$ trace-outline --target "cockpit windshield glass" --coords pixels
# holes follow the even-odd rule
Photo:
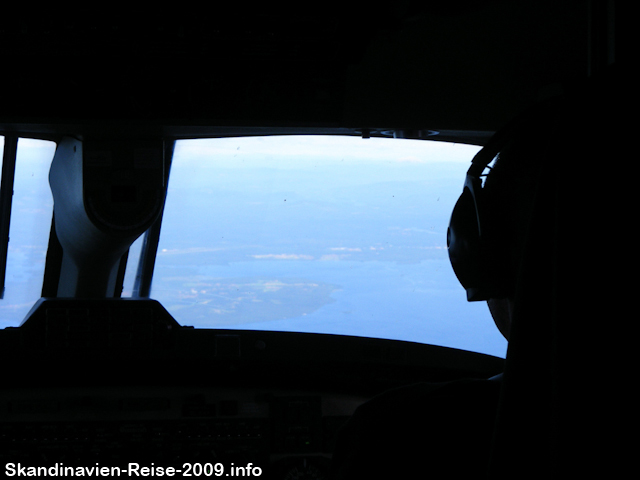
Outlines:
[[[49,170],[56,146],[54,142],[34,139],[18,138],[11,210],[4,296],[0,303],[0,328],[19,325],[36,301],[41,296],[47,249],[53,211],[53,200],[48,181]],[[4,147],[4,138],[0,137],[0,147]]]
[[[451,211],[459,195],[469,162],[480,147],[431,141],[339,136],[264,136],[177,141],[175,149],[151,294],[182,324],[202,328],[224,328],[340,334],[413,341],[464,349],[505,357],[506,342],[495,327],[485,302],[469,303],[449,264],[446,245],[446,231]]]

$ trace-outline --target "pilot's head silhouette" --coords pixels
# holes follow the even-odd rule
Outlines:
[[[453,211],[447,238],[450,258],[456,275],[465,289],[469,301],[487,301],[491,313],[498,328],[505,338],[509,339],[521,262],[526,248],[532,214],[536,198],[536,190],[542,169],[539,160],[548,146],[535,137],[535,130],[528,127],[542,115],[547,115],[552,103],[538,105],[532,115],[518,119],[499,132],[474,158],[467,175],[462,193]],[[489,172],[483,181],[487,168]],[[493,166],[486,167],[493,161]]]

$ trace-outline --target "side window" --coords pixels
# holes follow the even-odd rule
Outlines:
[[[132,297],[138,266],[145,234],[144,233],[136,239],[129,249],[129,253],[127,258],[127,262],[123,284],[123,289],[121,295],[123,297]]]
[[[48,181],[49,168],[56,148],[56,143],[49,141],[20,138],[18,142],[10,223],[4,298],[0,302],[0,328],[19,325],[35,302],[41,295],[45,263],[53,210],[53,201]]]

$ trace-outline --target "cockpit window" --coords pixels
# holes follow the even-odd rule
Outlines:
[[[229,328],[355,335],[414,341],[465,349],[505,357],[506,342],[495,327],[485,304],[469,303],[450,266],[446,248],[446,228],[471,158],[479,147],[416,140],[323,136],[270,136],[177,141],[174,155],[151,294],[182,324],[202,328]],[[4,300],[0,300],[0,328],[19,325],[40,295],[53,207],[47,176],[56,145],[52,142],[20,138],[18,142]],[[130,250],[122,296],[131,295],[142,239],[137,240]]]
[[[451,212],[461,190],[466,170],[478,147],[417,140],[316,136],[270,136],[178,141],[175,149],[151,295],[162,303],[181,324],[197,327],[269,330],[353,335],[414,341],[465,349],[505,357],[506,343],[496,328],[484,303],[469,303],[450,266],[446,246],[446,230]]]
[[[33,305],[41,296],[45,263],[53,210],[53,200],[48,181],[49,170],[56,146],[54,142],[21,138],[18,141],[12,203],[4,297],[0,302],[0,328],[19,325]],[[4,138],[0,138],[0,149],[4,144]]]

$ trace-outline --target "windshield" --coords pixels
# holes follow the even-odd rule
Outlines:
[[[483,302],[469,303],[449,264],[446,246],[446,229],[453,206],[459,195],[468,165],[479,147],[414,140],[326,136],[273,136],[177,141],[173,160],[151,295],[162,303],[181,324],[202,328],[229,328],[355,335],[413,341],[453,347],[505,357],[506,345]],[[18,143],[7,268],[5,296],[0,302],[0,327],[18,326],[40,295],[53,206],[47,175],[55,149],[55,143],[21,138]],[[122,296],[131,296],[142,239],[137,240],[131,248]]]
[[[271,330],[354,335],[421,342],[505,356],[506,342],[495,326],[485,303],[469,303],[448,262],[446,231],[451,211],[459,195],[469,162],[480,147],[418,140],[316,136],[270,136],[178,141],[175,149],[151,294],[182,324],[196,327]]]
[[[53,200],[48,181],[49,170],[56,146],[55,142],[21,138],[18,141],[11,210],[4,297],[0,302],[0,328],[19,325],[33,305],[41,296],[47,249],[53,211]],[[4,148],[4,137],[0,137],[0,148]]]

